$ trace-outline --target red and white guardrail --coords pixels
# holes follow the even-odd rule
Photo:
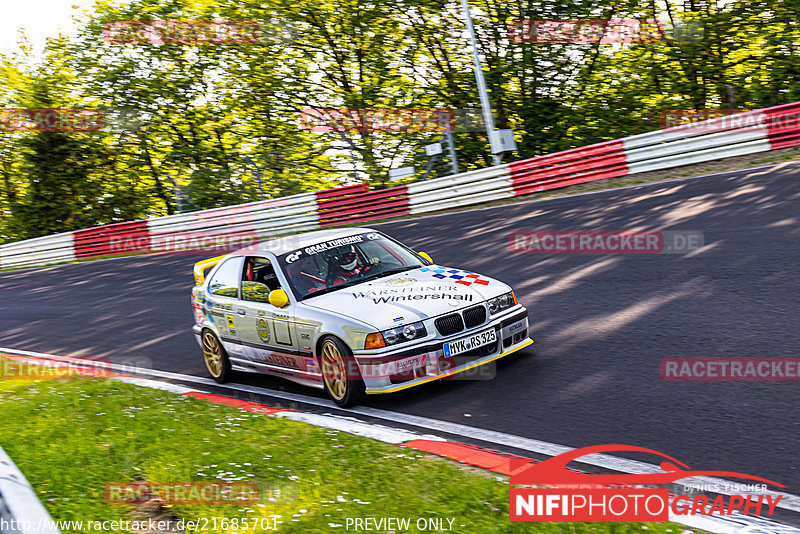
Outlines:
[[[0,245],[0,268],[15,268],[71,261],[99,256],[135,252],[165,252],[191,249],[222,253],[274,236],[321,228],[424,213],[515,197],[592,181],[672,168],[679,166],[800,145],[800,102],[736,114],[689,125],[660,130],[459,174],[385,189],[369,190],[366,183],[228,207],[101,226],[13,243]]]

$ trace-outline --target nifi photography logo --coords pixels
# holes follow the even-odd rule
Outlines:
[[[548,522],[569,521],[592,522],[668,522],[670,513],[678,516],[693,515],[716,516],[773,514],[783,496],[767,491],[767,484],[783,488],[782,484],[761,477],[730,471],[698,471],[669,456],[643,447],[613,444],[578,448],[540,462],[521,460],[511,460],[510,495],[510,520],[516,522]],[[583,456],[609,452],[637,452],[657,455],[663,459],[660,465],[661,472],[638,474],[586,474],[567,468],[569,463]],[[760,484],[733,484],[723,489],[729,496],[719,495],[715,498],[693,491],[693,486],[684,485],[684,494],[671,493],[665,486],[690,477],[724,477],[755,481]]]

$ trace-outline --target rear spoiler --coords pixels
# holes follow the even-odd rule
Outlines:
[[[194,266],[193,273],[194,275],[195,285],[201,285],[205,278],[205,270],[214,266],[227,256],[225,255],[219,256],[197,262]]]

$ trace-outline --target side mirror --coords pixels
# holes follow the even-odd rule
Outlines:
[[[419,255],[431,263],[434,263],[432,259],[427,253],[423,252],[418,252]]]
[[[287,293],[282,289],[277,289],[270,292],[269,295],[268,300],[270,304],[279,308],[283,308],[289,304],[289,298]]]

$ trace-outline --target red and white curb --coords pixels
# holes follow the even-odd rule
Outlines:
[[[253,413],[259,413],[302,422],[348,433],[448,458],[458,462],[504,475],[510,475],[511,460],[536,461],[531,458],[505,453],[439,437],[364,421],[352,417],[329,414],[319,414],[272,406],[252,401],[241,400],[225,395],[210,393],[184,386],[163,381],[124,375],[115,370],[122,370],[127,366],[111,364],[103,364],[107,369],[88,369],[86,374],[98,377],[105,377],[138,386],[161,390],[221,405],[229,406]],[[709,516],[677,515],[670,513],[670,521],[690,527],[721,534],[800,534],[800,529],[755,516],[736,514],[729,516]],[[45,366],[56,366],[68,363],[78,366],[87,365],[87,360],[10,349],[0,348],[0,357]],[[634,469],[650,465],[596,453],[594,464],[602,466],[634,464]],[[773,492],[789,498],[781,507],[800,513],[797,503],[800,498],[790,494]],[[570,449],[552,445],[553,455]],[[154,375],[183,376],[164,372],[152,371]],[[696,478],[705,482],[722,482],[721,479]],[[137,374],[147,374],[144,370],[138,369]]]

